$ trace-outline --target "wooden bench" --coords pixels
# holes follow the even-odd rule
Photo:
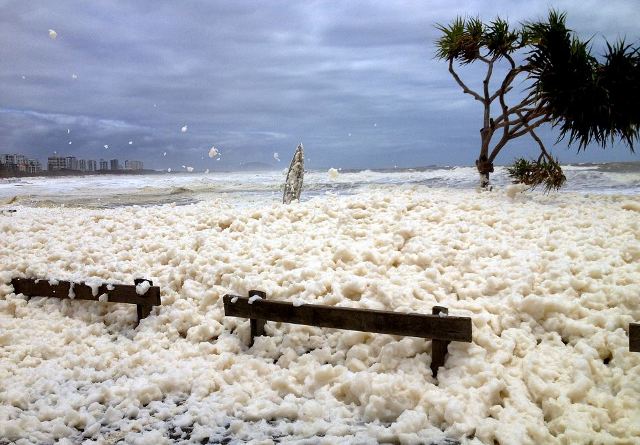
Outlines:
[[[427,338],[432,339],[432,357],[431,368],[433,376],[437,376],[438,368],[444,364],[448,345],[451,341],[472,342],[472,327],[471,318],[465,317],[448,316],[448,308],[434,305],[431,315],[351,308],[306,304],[294,307],[293,303],[267,300],[265,292],[251,290],[248,297],[225,295],[223,299],[226,316],[249,318],[251,329],[250,345],[253,345],[254,337],[264,335],[264,325],[267,320],[312,326]],[[251,304],[249,301],[253,296],[261,299],[253,299]]]
[[[640,352],[640,323],[629,323],[629,350],[633,352]]]
[[[14,288],[14,293],[32,297],[53,297],[65,299],[72,299],[100,301],[100,295],[107,294],[107,302],[114,303],[128,303],[137,305],[137,323],[150,314],[152,307],[161,304],[159,287],[153,285],[152,281],[144,279],[134,279],[134,285],[111,284],[105,283],[98,286],[95,295],[92,287],[84,283],[77,283],[65,281],[23,278],[14,278],[10,281]],[[139,295],[136,290],[136,286],[146,281],[151,285],[145,294]]]

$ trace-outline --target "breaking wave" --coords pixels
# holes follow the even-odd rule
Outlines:
[[[157,205],[171,203],[182,205],[209,199],[221,198],[240,206],[269,202],[280,202],[285,177],[282,171],[264,172],[217,172],[206,174],[166,174],[131,176],[113,176],[107,175],[98,177],[14,178],[10,180],[0,180],[0,206],[14,205],[53,206],[59,205],[98,208],[138,205]],[[402,186],[463,189],[472,189],[478,186],[478,175],[475,167],[463,166],[447,166],[397,169],[363,170],[347,170],[331,175],[326,171],[309,171],[304,176],[303,200],[327,194],[351,194],[372,189]],[[572,192],[596,194],[640,194],[640,163],[612,163],[567,165],[563,167],[568,181],[562,192]],[[504,167],[498,166],[490,178],[495,188],[504,188],[511,183]]]

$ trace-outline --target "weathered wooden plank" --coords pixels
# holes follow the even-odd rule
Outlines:
[[[640,352],[640,323],[629,323],[629,350],[633,352]]]
[[[108,302],[119,303],[127,303],[146,306],[155,306],[161,304],[160,295],[160,288],[152,285],[144,295],[137,294],[135,285],[127,285],[115,284],[111,285],[105,284],[100,285],[95,297],[92,292],[92,288],[83,283],[73,283],[73,289],[74,299],[98,301],[100,295],[107,294],[108,298]],[[21,293],[27,296],[32,297],[39,296],[44,297],[71,298],[69,290],[72,283],[67,281],[58,281],[57,284],[50,284],[49,281],[42,279],[14,278],[11,282],[14,288],[15,293]],[[109,290],[107,286],[114,288]]]
[[[249,298],[231,295],[225,295],[223,299],[225,311],[225,315],[247,318],[268,320],[322,327],[428,338],[450,341],[472,342],[472,328],[471,319],[467,317],[442,316],[427,314],[410,314],[386,311],[326,306],[308,304],[295,307],[292,303],[286,302],[263,300],[258,300],[249,305]],[[234,304],[231,299],[236,299]]]

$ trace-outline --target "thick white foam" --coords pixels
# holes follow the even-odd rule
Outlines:
[[[551,195],[397,188],[396,192],[322,198],[288,206],[274,203],[241,210],[220,199],[187,206],[131,207],[103,210],[16,207],[18,211],[0,217],[0,326],[0,429],[5,439],[47,443],[58,439],[137,443],[186,442],[234,440],[309,439],[311,443],[424,443],[447,436],[473,444],[606,443],[632,443],[640,434],[639,354],[628,352],[627,323],[640,319],[640,197]],[[429,340],[271,323],[266,323],[267,335],[248,350],[249,321],[224,316],[221,297],[226,293],[246,295],[249,289],[264,289],[270,299],[428,313],[435,304],[447,306],[450,314],[473,317],[473,343],[452,343],[437,382],[430,376]],[[133,283],[134,278],[145,277],[161,287],[163,303],[133,331],[137,311],[130,305],[20,297],[6,284],[12,276]]]

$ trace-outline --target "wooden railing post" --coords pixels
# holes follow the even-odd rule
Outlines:
[[[266,321],[265,319],[250,318],[250,341],[249,346],[252,346],[254,342],[254,337],[259,336],[263,336],[265,333],[264,328]],[[248,293],[248,297],[258,296],[265,301],[266,298],[266,293],[262,291],[256,290],[250,290]]]
[[[137,304],[137,320],[136,327],[142,319],[149,315],[153,307],[150,305]],[[142,278],[137,278],[133,280],[136,286],[146,281],[149,282],[150,286],[153,286],[153,282],[150,280]]]
[[[629,350],[632,352],[640,352],[640,323],[629,323]]]
[[[447,353],[447,349],[450,342],[445,340],[432,339],[432,356],[431,367],[433,378],[437,377],[438,369],[439,367],[444,365],[445,357]],[[448,314],[448,308],[440,306],[434,306],[432,309],[432,315]]]

